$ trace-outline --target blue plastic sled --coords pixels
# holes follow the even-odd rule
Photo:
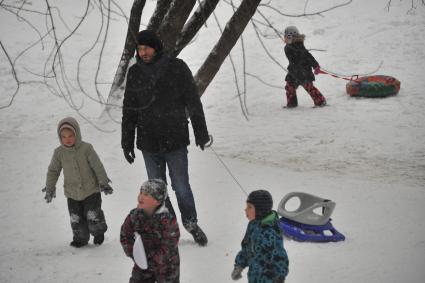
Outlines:
[[[331,219],[329,219],[327,223],[323,225],[312,225],[304,224],[290,220],[282,216],[279,221],[279,226],[283,232],[284,235],[297,241],[304,242],[304,241],[313,242],[336,242],[345,240],[345,236],[336,230],[331,223]]]

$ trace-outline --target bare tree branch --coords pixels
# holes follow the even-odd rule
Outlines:
[[[102,56],[107,40],[108,33],[109,29],[110,19],[110,13],[111,9],[110,5],[110,1],[108,1],[107,14],[107,18],[106,16],[107,21],[106,22],[106,26],[105,30],[101,48],[100,53],[98,57],[98,61],[97,68],[95,76],[95,88],[98,95],[99,101],[105,102],[104,101],[102,95],[98,88],[98,79],[101,66],[102,58],[104,56]],[[103,23],[103,16],[102,18],[102,25]]]
[[[279,10],[274,7],[269,5],[270,4],[260,4],[259,6],[265,7],[270,9],[274,11],[282,16],[289,17],[303,17],[307,16],[320,15],[326,12],[340,8],[344,6],[346,6],[352,3],[352,0],[350,0],[346,2],[320,11],[309,13],[298,14],[294,15],[295,14],[289,14],[283,13]]]
[[[181,51],[194,37],[207,20],[211,14],[214,10],[219,0],[205,0],[200,3],[198,8],[189,20],[184,26],[178,38],[175,46],[173,51],[171,55],[176,58]]]
[[[198,87],[199,94],[202,95],[209,84],[219,69],[227,55],[233,47],[249,21],[254,14],[261,0],[243,0],[239,7],[226,26],[221,37],[195,76],[195,80]]]
[[[0,109],[3,109],[8,107],[12,105],[13,101],[15,98],[19,90],[21,84],[17,76],[16,69],[15,71],[14,65],[11,59],[2,42],[0,40],[0,45],[5,55],[6,56],[11,67],[12,74],[17,86],[14,93],[13,92],[12,97],[7,105],[1,106],[0,105]]]
[[[252,77],[256,79],[265,85],[269,86],[270,87],[279,89],[283,89],[285,88],[280,85],[275,85],[265,82],[260,76],[249,73],[246,73],[247,75]]]
[[[108,115],[111,108],[122,108],[120,101],[123,95],[127,70],[137,46],[136,37],[141,25],[141,16],[147,0],[133,0],[130,17],[126,16],[116,0],[86,0],[86,7],[75,24],[71,25],[62,17],[64,9],[51,5],[52,0],[44,0],[45,10],[27,0],[0,0],[0,10],[15,16],[18,21],[30,27],[38,37],[36,41],[25,46],[13,60],[2,41],[1,47],[9,61],[11,73],[17,85],[9,105],[10,106],[24,83],[42,83],[53,95],[63,98],[69,106],[90,123],[96,127],[81,111],[84,105],[84,96],[104,106]],[[247,76],[252,77],[269,86],[273,87],[258,76],[247,73],[246,41],[242,34],[248,23],[250,21],[265,54],[282,69],[286,70],[268,49],[265,40],[269,30],[279,38],[282,34],[274,27],[269,14],[275,14],[284,17],[298,17],[316,15],[320,16],[324,13],[340,7],[348,5],[351,1],[312,13],[307,13],[308,0],[305,1],[303,15],[289,15],[272,6],[272,1],[250,0],[241,0],[238,8],[234,6],[233,0],[223,0],[224,3],[228,3],[234,12],[223,31],[217,16],[214,12],[220,0],[157,0],[155,11],[151,16],[147,28],[156,31],[164,43],[167,53],[174,57],[193,41],[212,13],[222,34],[196,74],[195,78],[200,95],[202,95],[228,56],[232,66],[237,95],[243,115],[248,119],[247,95]],[[111,24],[115,16],[123,17],[128,25],[123,51],[105,103],[100,85],[105,83],[101,75],[104,68],[102,64]],[[87,49],[82,51],[76,63],[76,77],[71,77],[65,49],[72,44],[82,26],[90,18],[93,11],[100,13],[99,29]],[[34,70],[34,66],[22,64],[17,68],[24,54],[28,55],[30,50],[34,51],[34,46],[40,46],[45,53],[41,70]],[[97,95],[90,94],[83,84],[82,74],[83,64],[89,54],[98,62],[89,70],[94,72],[93,78],[85,79],[92,82]],[[239,38],[241,46],[241,65],[237,66],[231,52]],[[23,80],[18,74],[23,71],[35,77],[38,81]],[[262,11],[257,11],[261,21],[253,17],[258,7],[272,11],[266,16]],[[412,9],[416,9],[420,2],[424,5],[425,0],[412,0]],[[45,28],[40,28],[38,23],[40,18],[45,20]],[[188,18],[197,3],[197,8],[188,21]],[[76,91],[84,95],[81,99],[75,95]],[[388,10],[392,2],[388,1]],[[44,46],[50,46],[47,51]]]
[[[157,31],[158,34],[162,41],[164,45],[165,52],[169,53],[174,49],[178,36],[180,33],[196,2],[196,0],[174,0],[170,7],[163,21]]]
[[[261,38],[259,34],[258,28],[254,22],[255,21],[251,21],[251,22],[254,27],[255,33],[256,31],[257,38],[259,41],[268,57],[274,62],[282,69],[286,72],[287,72],[287,69],[280,64],[278,60],[274,58],[268,50],[266,46]],[[263,19],[267,24],[267,26],[271,28],[277,35],[280,39],[280,35],[276,28],[273,26],[267,18],[267,17],[263,15],[261,11],[257,11],[258,13]]]
[[[157,3],[156,8],[153,14],[147,27],[147,29],[156,31],[164,20],[164,18],[166,14],[170,8],[172,1],[168,0],[157,0]]]
[[[245,92],[241,93],[239,86],[238,78],[235,64],[232,56],[229,51],[228,57],[231,63],[232,69],[233,71],[235,84],[237,92],[237,97],[238,97],[242,113],[246,120],[249,120],[248,116],[248,112],[246,106],[245,101],[243,98]],[[215,12],[214,13],[214,17],[221,34],[223,33],[223,30],[221,26],[217,16]],[[235,9],[232,2],[231,4],[233,9]]]
[[[2,8],[7,11],[15,15],[16,15],[17,18],[23,21],[29,25],[27,26],[29,26],[37,33],[41,40],[42,36],[39,30],[30,22],[24,17],[20,16],[17,12],[14,12],[9,9],[8,10],[9,5],[1,5]],[[12,7],[10,8],[14,8],[16,7]],[[46,15],[48,14],[43,14]]]
[[[111,105],[113,101],[118,101],[122,97],[119,92],[119,89],[123,84],[130,60],[133,56],[135,52],[137,43],[136,36],[139,30],[141,19],[142,12],[144,8],[146,0],[135,0],[131,9],[130,19],[127,31],[126,39],[123,51],[121,57],[108,97],[107,103]],[[111,108],[110,106],[106,106],[107,113]]]

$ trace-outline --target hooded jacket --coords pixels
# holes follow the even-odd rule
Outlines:
[[[127,256],[133,258],[133,248],[135,240],[135,231],[141,236],[145,250],[148,266],[147,272],[154,273],[157,282],[177,282],[179,277],[180,263],[178,245],[180,233],[176,218],[173,214],[170,213],[163,203],[152,216],[148,216],[143,209],[135,209],[131,210],[121,227],[120,237],[120,241],[124,251]],[[133,270],[139,273],[144,273],[135,263]]]
[[[188,115],[190,117],[197,146],[209,142],[209,137],[202,105],[191,71],[182,59],[170,58],[165,54],[160,53],[153,63],[146,64],[137,56],[137,63],[130,67],[127,76],[127,80],[123,103],[122,130],[122,138],[121,143],[124,150],[134,149],[134,142],[137,130],[136,144],[138,149],[154,153],[159,152],[169,152],[189,145]]]
[[[56,184],[63,168],[64,182],[64,193],[66,197],[78,201],[83,200],[92,194],[100,191],[99,185],[107,184],[109,180],[103,165],[100,160],[92,145],[82,141],[80,129],[78,122],[72,116],[61,120],[58,125],[57,132],[61,145],[55,149],[55,150],[48,169],[46,181],[46,190],[50,192],[55,191]],[[60,128],[65,124],[70,125],[74,130],[76,140],[74,146],[68,148],[61,143]]]
[[[260,282],[265,283],[283,282],[288,274],[288,269],[289,261],[286,251],[283,246],[283,239],[281,231],[277,224],[278,218],[276,211],[273,211],[262,219],[257,219],[250,221],[242,243],[242,249],[237,255],[234,264],[243,268],[249,266],[248,275],[248,279],[249,283],[256,283]]]
[[[294,39],[292,43],[285,45],[284,51],[289,62],[288,69],[288,73],[285,79],[288,82],[299,85],[314,81],[315,79],[312,69],[320,65],[318,63],[308,50],[304,47],[304,35],[300,35],[300,36]]]

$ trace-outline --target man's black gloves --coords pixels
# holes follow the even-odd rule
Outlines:
[[[202,140],[198,139],[196,141],[196,145],[198,145],[199,146],[201,150],[203,150],[207,147],[210,147],[211,146],[213,142],[213,138],[212,135],[208,135],[208,137]]]
[[[134,150],[133,148],[131,149],[123,149],[124,156],[127,161],[131,164],[134,162],[135,156]]]

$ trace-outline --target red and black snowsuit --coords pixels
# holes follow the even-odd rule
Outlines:
[[[326,104],[326,100],[317,88],[312,84],[315,79],[312,68],[320,67],[318,63],[308,50],[304,47],[304,36],[300,35],[298,38],[294,38],[293,42],[286,45],[285,46],[284,50],[289,62],[288,69],[288,73],[285,79],[287,83],[285,87],[287,99],[287,107],[296,107],[298,104],[296,90],[300,85],[310,94],[316,106],[322,106]]]
[[[139,233],[142,239],[149,267],[145,270],[140,269],[135,263],[132,271],[132,275],[129,282],[136,283],[179,283],[179,271],[180,263],[178,245],[180,234],[176,218],[173,214],[169,213],[168,209],[162,206],[151,216],[146,215],[142,209],[133,209],[126,218],[121,228],[120,237],[120,241],[126,255],[133,258],[133,247],[135,240],[135,232]]]

